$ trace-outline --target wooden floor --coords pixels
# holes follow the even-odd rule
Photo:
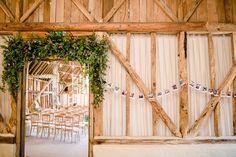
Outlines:
[[[63,141],[50,139],[43,137],[45,138],[35,137],[26,137],[25,150],[25,157],[87,157],[88,147],[88,136],[86,135],[81,135],[80,137],[80,141],[78,141],[73,143],[72,144],[70,140]]]

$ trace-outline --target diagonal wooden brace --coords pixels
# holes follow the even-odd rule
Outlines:
[[[195,121],[193,125],[189,130],[188,133],[190,134],[187,136],[196,136],[199,131],[200,128],[210,116],[213,111],[220,100],[221,98],[222,97],[218,96],[210,99],[210,100],[202,112],[199,118]],[[220,92],[226,90],[230,85],[233,81],[236,75],[236,65],[234,65],[229,72],[222,83],[221,83],[219,88],[218,91]]]

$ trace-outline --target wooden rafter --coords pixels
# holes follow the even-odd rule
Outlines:
[[[29,17],[39,6],[44,0],[36,0],[33,4],[23,15],[20,19],[21,24],[22,23],[26,21]]]
[[[212,33],[209,33],[208,36],[208,49],[209,63],[210,79],[210,87],[213,89],[217,88],[216,87],[216,77],[215,60],[215,55],[213,41],[212,37]],[[214,113],[214,126],[215,136],[219,136],[220,132],[220,108],[219,103],[217,103]]]
[[[210,23],[200,22],[196,23],[186,22],[188,23],[168,22],[146,23],[134,23],[130,22],[118,23],[100,23],[93,22],[89,23],[83,23],[79,24],[71,23],[69,24],[53,23],[10,23],[0,24],[0,32],[7,33],[7,31],[30,31],[28,30],[35,31],[70,31],[85,31],[92,32],[96,31],[105,32],[169,32],[190,31],[188,32],[195,31],[199,32],[206,31],[210,31],[215,32],[213,31],[219,32],[217,31],[226,32],[232,32],[236,31],[236,24],[216,23]]]
[[[219,102],[221,98],[222,97],[218,96],[216,97],[212,97],[204,109],[201,113],[198,119],[197,119],[189,130],[189,136],[196,136],[199,131],[199,129],[210,116],[213,111],[214,110],[216,106]],[[229,72],[222,83],[220,85],[218,90],[219,92],[224,91],[228,88],[233,81],[236,75],[236,65],[234,65],[230,70]]]
[[[40,63],[37,63],[35,67],[30,70],[32,71],[28,72],[32,75],[36,74],[36,72],[41,65],[42,64],[44,63],[42,62],[38,62]]]
[[[182,134],[183,138],[184,137],[187,135],[188,127],[188,87],[186,83],[180,88],[179,92],[180,100],[180,130]],[[184,47],[186,46],[184,45],[185,39],[185,32],[180,32],[179,35],[179,46],[178,55],[179,59],[178,60],[179,78],[181,80],[187,81],[187,56]]]
[[[90,22],[94,22],[95,20],[95,19],[88,11],[84,6],[79,0],[72,0],[72,1],[83,14]]]
[[[177,22],[178,22],[178,18],[177,17],[173,12],[167,5],[168,4],[166,4],[161,0],[154,0],[156,3],[163,11],[172,21]]]
[[[178,136],[176,137],[181,137],[181,134],[175,125],[167,114],[156,99],[157,98],[150,99],[148,96],[150,93],[148,88],[147,88],[142,80],[139,75],[138,75],[130,64],[122,54],[113,41],[108,36],[107,38],[111,45],[111,50],[112,54],[116,57],[126,70],[132,79],[136,84],[139,89],[143,93],[145,97],[150,103],[156,112],[159,113],[160,117],[166,125],[169,128],[173,135]]]
[[[117,11],[126,0],[120,0],[115,3],[117,4],[114,4],[114,6],[112,8],[107,14],[104,18],[103,22],[108,22],[111,18]]]
[[[196,10],[203,0],[199,0],[195,1],[195,4],[193,6],[185,16],[184,18],[184,22],[187,22]]]
[[[0,0],[0,6],[6,15],[7,16],[9,17],[11,21],[15,21],[15,17],[14,16],[10,10],[2,0]]]

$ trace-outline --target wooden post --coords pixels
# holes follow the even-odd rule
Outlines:
[[[126,89],[127,93],[126,100],[126,136],[129,136],[130,134],[130,86],[131,80],[129,75],[127,73],[126,76]],[[127,33],[126,46],[126,58],[127,62],[130,62],[130,52],[131,54],[130,50],[131,34],[132,33]]]
[[[210,88],[215,89],[216,87],[215,78],[216,78],[215,61],[215,55],[213,42],[212,35],[210,32],[208,35],[208,52],[209,60],[210,76]],[[220,107],[218,102],[214,111],[214,126],[215,136],[220,136]]]
[[[187,135],[188,127],[188,87],[186,82],[179,90],[180,102],[180,132],[181,132],[183,137],[185,137]],[[185,32],[180,32],[179,35],[179,44],[178,57],[179,57],[178,61],[179,75],[179,79],[182,80],[187,81],[187,58],[185,50]]]
[[[89,88],[89,129],[88,127],[89,132],[88,135],[89,133],[88,148],[88,154],[89,156],[87,157],[93,157],[93,151],[94,135],[94,123],[95,119],[94,114],[94,107],[92,103],[93,101],[93,94],[91,90],[91,88]]]
[[[236,63],[236,32],[233,32],[232,35],[232,48],[233,64],[235,67]],[[236,97],[234,97],[233,100],[233,121],[234,135],[236,135]],[[235,93],[236,89],[236,77],[233,81],[233,90]]]
[[[151,91],[154,97],[156,97],[157,77],[156,79],[157,73],[157,66],[156,68],[157,64],[156,57],[157,54],[156,49],[157,51],[156,44],[156,40],[157,34],[155,33],[151,33]],[[153,136],[157,136],[157,121],[158,115],[152,107],[152,118],[153,124],[152,122],[153,126],[152,126],[153,128]]]

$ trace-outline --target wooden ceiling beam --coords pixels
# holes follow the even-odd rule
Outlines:
[[[170,22],[144,23],[127,22],[125,23],[83,23],[77,24],[73,23],[69,24],[55,23],[3,23],[0,24],[0,32],[3,31],[38,31],[88,31],[95,32],[93,31],[110,32],[176,32],[185,31],[192,32],[190,31],[200,32],[205,31],[220,32],[218,31],[227,32],[232,32],[236,31],[236,24],[222,23],[207,23],[203,22],[195,23],[191,23],[187,22],[187,23]]]

